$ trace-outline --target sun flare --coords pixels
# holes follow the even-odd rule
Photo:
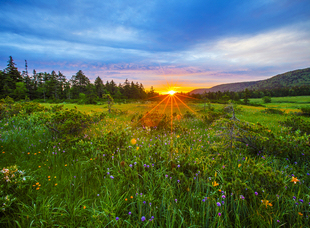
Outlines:
[[[172,96],[177,92],[173,90],[169,90],[171,91],[168,91],[168,94]]]

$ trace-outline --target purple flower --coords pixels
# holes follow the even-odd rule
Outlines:
[[[166,173],[165,177],[167,178],[168,176]]]
[[[255,192],[256,197],[258,194],[258,192]]]
[[[205,199],[202,199],[203,202],[205,202]]]
[[[219,213],[218,212],[218,216],[221,216],[223,214]]]
[[[128,165],[131,167],[132,167],[132,164]]]
[[[175,199],[175,202],[177,202],[177,199]]]
[[[149,203],[150,207],[152,203]]]
[[[226,202],[222,201],[222,205],[224,205],[224,203]]]
[[[144,164],[144,167],[146,167],[146,164]]]
[[[147,201],[143,201],[144,205],[146,202]]]
[[[130,215],[131,215],[131,212],[127,213]]]
[[[110,178],[113,179],[115,178],[111,175]]]
[[[220,208],[221,204],[220,202],[219,202],[217,202],[217,206],[219,206]]]
[[[225,199],[227,197],[224,195],[222,195],[222,198]]]
[[[145,221],[146,218],[143,216],[141,218],[142,223],[144,221]]]
[[[116,217],[116,220],[119,220],[119,217]]]
[[[277,220],[278,224],[280,221],[281,220]]]
[[[302,203],[305,202],[301,199],[298,200]]]
[[[152,216],[151,219],[154,219],[154,216]]]
[[[180,183],[180,180],[177,180],[178,183]]]
[[[180,168],[180,165],[176,166],[179,168]]]

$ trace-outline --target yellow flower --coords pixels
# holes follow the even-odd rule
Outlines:
[[[54,185],[57,186],[57,183]]]
[[[266,204],[266,209],[267,207],[268,206],[273,206],[270,202],[269,204],[269,200],[261,200],[261,201],[265,206]]]
[[[138,150],[139,150],[139,147],[135,148]]]
[[[212,185],[215,187],[219,185],[218,182],[217,184],[215,180],[213,183],[212,181]]]
[[[127,201],[127,198],[124,200]]]
[[[83,209],[86,209],[86,206],[83,206]]]
[[[133,196],[129,197],[132,199],[133,199]]]
[[[130,141],[132,145],[135,145],[136,143],[136,139],[132,138],[134,139],[130,139],[132,140]]]
[[[48,179],[50,179],[50,176],[48,176]]]
[[[64,165],[67,166],[67,164]]]
[[[238,164],[238,168],[242,167],[241,166],[241,164]]]
[[[297,184],[295,183],[300,182],[296,177],[292,177],[291,183],[292,182],[294,182],[294,184]]]
[[[215,178],[217,176],[217,172],[215,172]]]
[[[301,216],[302,216],[304,215],[300,212],[297,213]]]

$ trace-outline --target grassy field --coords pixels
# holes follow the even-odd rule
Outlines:
[[[298,97],[294,98],[272,98],[273,103],[262,107],[235,105],[236,117],[241,121],[231,120],[232,114],[224,111],[224,105],[211,104],[211,110],[203,104],[195,103],[161,103],[149,102],[113,105],[114,112],[109,114],[106,106],[65,104],[61,112],[74,121],[66,127],[72,127],[89,117],[91,124],[75,135],[65,134],[57,113],[47,110],[26,115],[19,114],[0,121],[0,163],[2,171],[0,173],[0,225],[4,227],[309,227],[310,201],[309,197],[310,175],[309,161],[310,153],[309,135],[296,132],[278,123],[294,116],[293,112],[298,112],[299,105],[309,105],[310,97]],[[278,108],[287,111],[283,114],[267,114],[263,112],[267,107]],[[91,116],[78,117],[64,110],[75,108]],[[90,119],[95,114],[105,113],[101,119]],[[309,121],[309,117],[300,117],[305,121]],[[51,104],[42,104],[49,109]],[[260,103],[254,99],[250,101]]]

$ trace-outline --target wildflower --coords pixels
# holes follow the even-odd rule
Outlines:
[[[180,180],[177,180],[178,183],[180,183]]]
[[[301,199],[298,200],[302,203],[305,202]]]
[[[176,166],[179,168],[180,168],[180,165]]]
[[[258,194],[256,191],[255,193],[256,197]]]
[[[277,220],[278,223],[281,221]]]
[[[238,168],[242,167],[241,166],[241,164],[238,164]]]
[[[116,220],[119,220],[119,217],[116,217]]]
[[[111,175],[110,178],[113,179],[115,178]]]
[[[125,201],[127,201],[127,198],[125,198]]]
[[[131,212],[127,213],[130,215],[131,215]]]
[[[176,204],[177,203],[177,199],[175,199]]]
[[[145,222],[145,217],[143,215],[141,218],[142,223],[144,220]]]
[[[217,202],[217,206],[219,206],[220,208],[221,204],[220,202],[219,202]]]
[[[222,198],[225,199],[227,197],[224,195],[222,195]]]
[[[144,205],[146,202],[147,201],[143,201]]]
[[[130,139],[132,140],[130,141],[132,145],[135,145],[136,143],[136,139],[132,138],[134,139]]]
[[[215,187],[219,185],[218,182],[217,184],[215,180],[213,183],[212,181],[212,185]]]
[[[83,206],[83,209],[86,209],[86,206]]]
[[[133,199],[133,196],[129,197],[132,199]]]
[[[55,186],[59,185],[57,184],[56,182]]]
[[[203,202],[205,202],[205,199],[202,199]]]
[[[154,219],[154,216],[152,216],[151,219]]]
[[[218,216],[221,216],[223,214],[219,213],[218,212]]]
[[[246,198],[242,195],[240,195],[240,199],[244,200]]]
[[[266,209],[267,207],[268,206],[273,206],[270,202],[269,204],[269,200],[261,200],[261,201],[265,206],[266,204]]]
[[[300,182],[296,177],[292,177],[291,183],[292,182],[294,182],[294,184],[297,184],[295,183]]]
[[[128,165],[131,167],[132,167],[132,164]]]
[[[304,215],[300,212],[297,213],[301,216],[302,216]]]

